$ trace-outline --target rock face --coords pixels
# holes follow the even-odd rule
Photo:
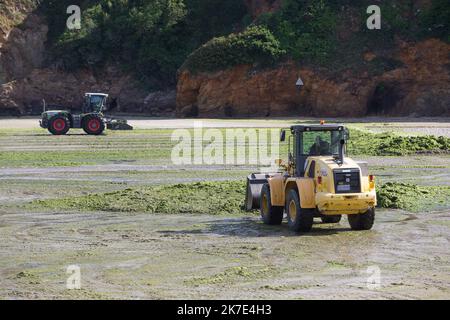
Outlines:
[[[181,116],[227,117],[232,116],[248,117],[253,116],[304,116],[333,117],[364,116],[370,114],[400,116],[433,116],[450,115],[450,89],[449,62],[450,45],[434,39],[415,44],[400,43],[396,58],[402,61],[403,66],[375,77],[370,77],[367,72],[357,75],[349,73],[338,76],[328,76],[323,72],[307,68],[298,67],[291,61],[270,70],[255,70],[250,66],[243,65],[215,73],[205,73],[194,75],[185,70],[180,72],[177,91],[177,114]],[[294,85],[300,76],[305,84],[300,90]],[[367,53],[364,59],[374,59],[373,54]]]
[[[157,98],[151,100],[148,93],[140,88],[139,84],[129,75],[123,74],[118,68],[110,67],[98,74],[88,70],[80,70],[74,73],[66,73],[50,68],[33,70],[27,77],[4,84],[0,88],[0,110],[5,114],[39,114],[42,109],[42,99],[45,99],[47,104],[59,105],[71,109],[79,109],[85,92],[103,92],[108,93],[110,97],[109,101],[115,105],[117,111],[131,113],[143,113],[156,116],[165,116],[173,114],[175,103],[175,93],[158,92]],[[159,104],[162,100],[165,103]]]
[[[80,69],[75,72],[65,72],[57,68],[48,58],[46,46],[48,28],[44,20],[39,16],[32,13],[32,7],[22,7],[16,8],[14,2],[8,2],[8,8],[13,12],[19,10],[25,18],[14,27],[12,23],[6,27],[0,24],[0,115],[14,115],[39,114],[42,110],[42,100],[45,99],[47,104],[59,105],[69,109],[79,109],[85,92],[104,92],[110,94],[110,100],[120,112],[139,113],[155,116],[172,116],[175,110],[176,98],[175,90],[164,92],[148,93],[132,75],[124,72],[118,67],[110,65],[99,70]]]
[[[31,73],[33,69],[42,67],[45,57],[45,42],[47,38],[48,27],[38,15],[30,14],[24,21],[19,28],[14,28],[10,31],[6,40],[0,51],[0,68],[2,77],[0,78],[1,84],[9,81],[22,78]]]
[[[181,116],[227,117],[276,116],[364,116],[369,114],[380,115],[419,116],[426,115],[433,116],[450,115],[450,86],[449,65],[450,46],[438,40],[431,39],[420,43],[398,43],[395,58],[404,64],[395,69],[376,76],[371,76],[366,72],[355,74],[348,70],[338,75],[332,75],[322,70],[297,65],[292,62],[286,62],[273,69],[259,70],[251,66],[243,65],[215,73],[192,74],[187,71],[180,71],[177,90],[150,92],[142,88],[138,81],[115,65],[105,66],[101,70],[81,69],[71,73],[59,70],[49,58],[46,46],[48,28],[44,20],[33,11],[38,1],[2,0],[0,16],[0,115],[40,114],[43,98],[49,104],[58,104],[68,108],[76,108],[81,104],[84,92],[100,91],[108,93],[120,112],[139,113],[154,116],[171,116],[175,113]],[[244,0],[253,18],[280,8],[283,0]],[[361,26],[361,21],[351,19],[337,31],[340,40],[345,41]],[[361,60],[372,61],[378,57],[374,52],[366,52]],[[413,3],[418,8],[429,5],[431,0],[418,0]],[[305,84],[300,90],[294,85],[300,76]],[[358,16],[348,11],[347,16]]]
[[[155,117],[171,115],[175,112],[176,96],[176,90],[168,90],[166,91],[159,91],[150,93],[144,100],[142,106],[141,112],[151,116],[157,116]]]

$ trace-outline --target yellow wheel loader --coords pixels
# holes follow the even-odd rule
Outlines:
[[[284,212],[286,215],[290,229],[296,232],[307,232],[311,230],[314,217],[320,217],[324,223],[338,223],[343,215],[348,215],[349,224],[353,230],[368,230],[373,227],[375,216],[375,208],[377,204],[374,176],[368,174],[367,162],[356,162],[345,156],[346,145],[349,135],[347,128],[342,125],[326,124],[322,123],[315,125],[298,125],[290,127],[288,161],[276,160],[281,169],[278,173],[255,173],[250,175],[247,180],[246,210],[260,209],[261,216],[264,223],[271,225],[277,225],[282,223]],[[281,141],[286,141],[286,130],[281,130]]]

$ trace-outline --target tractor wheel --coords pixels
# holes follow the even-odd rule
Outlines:
[[[321,217],[322,222],[325,223],[339,223],[341,221],[342,217],[341,215],[335,215],[331,216],[323,215]]]
[[[83,129],[87,134],[92,135],[98,135],[102,134],[105,129],[105,125],[103,121],[99,116],[95,115],[87,115],[83,120]]]
[[[286,208],[289,228],[293,231],[298,232],[307,232],[311,230],[313,224],[314,214],[314,210],[301,208],[299,196],[296,190],[290,190],[287,199],[286,204]]]
[[[260,208],[261,216],[264,223],[268,225],[278,225],[282,223],[283,215],[283,207],[274,206],[273,207],[271,203],[270,188],[268,184],[264,184],[261,191]]]
[[[56,115],[50,119],[48,126],[48,131],[54,135],[64,135],[69,131],[70,127],[70,120],[65,117],[61,115]]]
[[[348,220],[350,225],[353,230],[370,230],[372,227],[374,223],[375,217],[375,208],[371,208],[373,209],[370,209],[366,212],[362,214],[352,215],[348,215]]]

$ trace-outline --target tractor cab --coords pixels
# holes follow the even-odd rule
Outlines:
[[[108,96],[108,94],[98,93],[86,93],[85,95],[85,99],[84,103],[82,107],[82,112],[83,114],[88,113],[101,113],[106,110],[106,103]]]
[[[295,176],[300,177],[304,176],[307,165],[307,159],[310,157],[324,157],[329,158],[338,164],[344,164],[345,148],[346,142],[348,138],[348,130],[342,125],[320,124],[322,125],[297,125],[291,127],[291,134],[289,137],[289,164],[293,167]],[[281,140],[285,142],[286,133],[283,131],[281,135]]]

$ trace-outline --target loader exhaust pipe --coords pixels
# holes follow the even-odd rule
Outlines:
[[[340,140],[339,153],[339,157],[338,162],[339,164],[343,164],[344,162],[344,154],[345,140],[343,139]]]

